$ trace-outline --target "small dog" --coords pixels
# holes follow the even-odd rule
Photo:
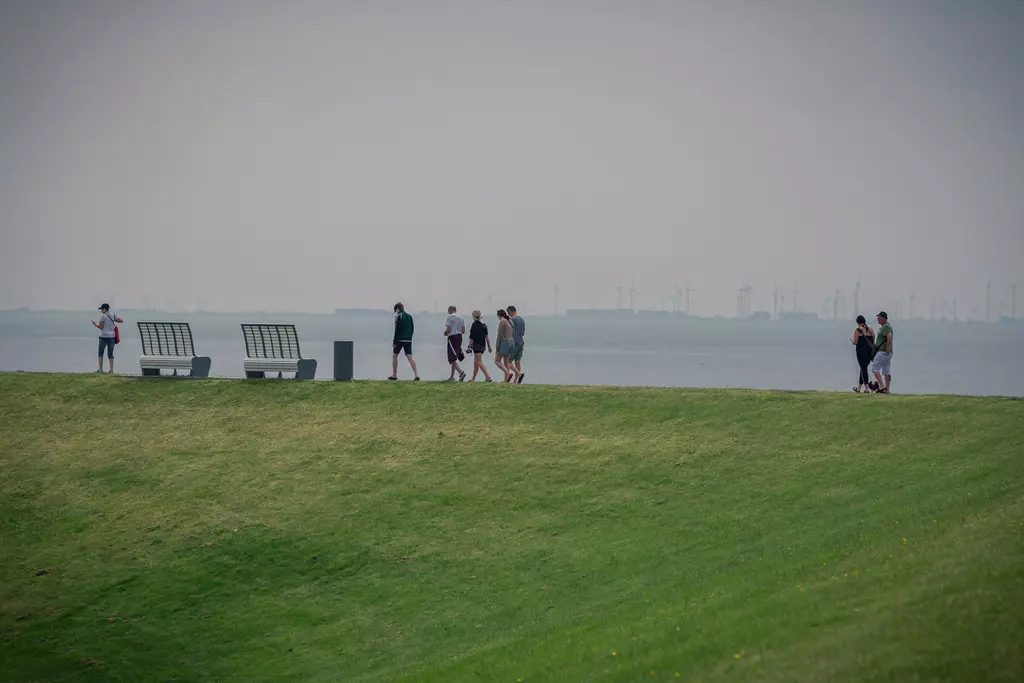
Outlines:
[[[879,385],[877,381],[869,381],[868,386],[871,392],[874,393],[878,393],[879,391]]]

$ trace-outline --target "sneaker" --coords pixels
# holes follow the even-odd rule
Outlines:
[[[461,372],[459,378],[459,382],[463,382],[467,376],[465,372],[463,372],[465,371]]]
[[[518,384],[521,384],[523,381],[525,377],[525,373],[521,373],[517,381]]]
[[[486,378],[485,381],[486,382],[488,383],[493,382],[493,379],[491,378]]]
[[[95,371],[93,371],[93,374],[105,374],[105,373],[102,369],[98,369]]]
[[[419,376],[415,376],[413,381],[420,381],[421,378]]]
[[[389,376],[387,379],[390,381],[396,381],[399,379],[395,376]]]

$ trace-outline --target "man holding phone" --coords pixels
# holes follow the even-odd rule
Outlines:
[[[111,312],[109,304],[103,303],[99,308],[101,315],[98,321],[91,321],[94,326],[99,329],[98,366],[96,373],[103,373],[103,353],[106,348],[110,375],[114,373],[114,349],[117,334],[116,325],[125,321]]]

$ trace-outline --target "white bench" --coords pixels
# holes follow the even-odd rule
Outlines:
[[[212,360],[208,357],[200,357],[195,354],[193,340],[189,324],[180,322],[137,322],[142,343],[143,354],[140,358],[140,367],[144,376],[159,376],[162,370],[172,370],[174,375],[178,375],[178,370],[187,371],[190,377],[208,377]]]
[[[284,372],[295,373],[295,379],[314,379],[317,365],[316,359],[302,358],[295,325],[285,324],[241,324],[246,348],[246,356],[243,362],[246,378],[265,378],[267,372],[276,372],[280,378]]]

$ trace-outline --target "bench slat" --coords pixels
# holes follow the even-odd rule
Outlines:
[[[246,354],[248,359],[265,359],[298,360],[302,358],[296,330],[294,325],[286,324],[241,324],[246,348]]]
[[[190,358],[195,356],[194,344],[189,324],[180,322],[138,322],[138,326],[143,349],[143,356],[164,357],[183,357]]]

